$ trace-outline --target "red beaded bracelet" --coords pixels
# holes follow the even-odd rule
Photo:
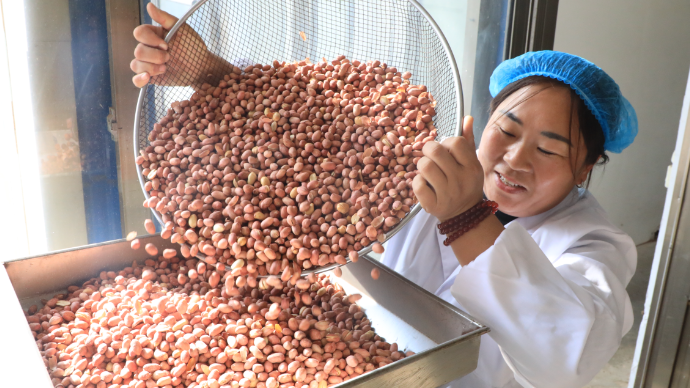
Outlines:
[[[476,226],[490,215],[495,214],[498,209],[498,203],[484,199],[474,206],[461,214],[445,221],[437,225],[441,234],[448,235],[443,245],[448,246],[455,240]]]

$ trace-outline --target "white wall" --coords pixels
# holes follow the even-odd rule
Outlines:
[[[621,154],[612,154],[610,163],[594,177],[590,188],[615,223],[639,243],[649,240],[659,227],[665,196],[664,179],[675,143],[685,85],[690,67],[690,2],[686,0],[560,0],[554,49],[582,56],[601,67],[618,82],[624,95],[636,109],[639,122],[639,132],[635,142]]]

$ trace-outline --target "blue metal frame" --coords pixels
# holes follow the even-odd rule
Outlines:
[[[151,2],[151,0],[140,0],[140,23],[143,24],[152,24],[152,20],[151,18],[148,14],[146,10],[146,8],[147,4]]]
[[[82,168],[82,178],[88,242],[90,244],[122,238],[122,230],[117,169],[117,145],[107,128],[106,118],[112,105],[110,68],[105,1],[81,0],[69,0],[69,8],[71,29],[77,120]]]
[[[477,147],[482,133],[489,118],[489,105],[492,98],[489,92],[489,80],[494,69],[504,60],[504,56],[506,44],[506,31],[508,27],[509,7],[511,0],[480,0],[479,28],[476,46],[475,70],[473,83],[472,108],[471,114],[474,118],[475,140]]]

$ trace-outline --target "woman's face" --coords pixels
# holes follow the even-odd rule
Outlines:
[[[593,166],[584,166],[587,150],[579,130],[577,114],[572,110],[570,88],[545,84],[534,84],[519,90],[504,100],[492,115],[483,133],[478,151],[478,157],[484,171],[484,192],[487,198],[497,202],[501,211],[512,216],[525,217],[539,214],[552,208],[562,201],[576,184],[582,183]],[[538,91],[536,95],[515,106],[518,102]]]

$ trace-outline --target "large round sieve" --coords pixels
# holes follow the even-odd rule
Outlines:
[[[311,58],[313,62],[335,59],[340,54],[351,60],[379,60],[402,71],[412,72],[411,84],[424,84],[437,101],[434,124],[438,131],[439,140],[460,134],[463,114],[463,98],[460,78],[456,64],[448,43],[433,19],[416,0],[200,0],[175,25],[166,36],[165,41],[169,43],[184,24],[196,31],[203,40],[210,53],[242,68],[253,63],[270,64],[275,60],[292,62]],[[228,74],[228,69],[210,65],[207,56],[193,57],[182,63],[172,54],[166,72],[141,89],[137,105],[134,132],[135,159],[148,144],[147,137],[156,122],[166,115],[172,102],[189,99],[194,92],[193,87],[161,85],[190,85],[189,74],[203,68],[205,73]],[[386,242],[408,223],[422,209],[417,203],[395,228],[386,233]],[[303,275],[328,271],[339,265],[333,264],[305,271]],[[137,165],[138,176],[144,195],[148,198],[141,166]],[[184,34],[170,45],[169,51],[175,53],[175,44],[185,41]],[[360,256],[371,251],[371,245],[359,251]],[[152,209],[156,218],[163,224],[162,215]],[[201,253],[196,256],[206,262],[205,256]]]

